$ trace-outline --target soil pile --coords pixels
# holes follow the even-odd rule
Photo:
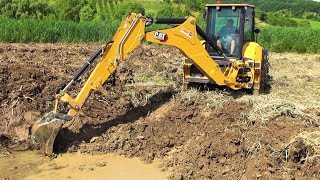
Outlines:
[[[290,74],[282,72],[288,68],[281,60],[293,55],[271,54],[271,64],[282,71],[272,71],[273,87],[270,94],[256,97],[240,92],[226,92],[219,90],[209,92],[193,90],[181,91],[182,79],[182,63],[179,51],[171,47],[143,45],[130,55],[127,61],[122,63],[116,73],[103,87],[108,93],[98,91],[91,94],[82,111],[74,121],[65,124],[56,141],[55,153],[76,152],[95,154],[112,152],[131,157],[139,157],[148,163],[157,158],[163,160],[162,168],[172,172],[171,178],[176,179],[231,179],[275,178],[279,179],[319,177],[319,169],[320,135],[319,131],[320,105],[315,99],[318,92],[308,88],[304,93],[310,100],[306,103],[300,94],[301,85],[296,82],[303,82],[305,86],[319,88],[314,80],[319,78],[319,75],[308,72],[308,80],[298,72]],[[75,73],[82,64],[100,45],[94,44],[0,44],[0,61],[2,65],[0,69],[0,97],[1,113],[0,124],[1,144],[0,153],[4,155],[9,154],[12,149],[27,149],[30,145],[28,141],[20,141],[27,138],[32,123],[43,114],[52,110],[54,95]],[[89,75],[85,75],[77,85],[70,90],[74,97]],[[320,67],[316,56],[309,55],[305,61],[315,63],[314,67]],[[285,98],[289,92],[292,97]],[[286,79],[289,75],[294,78]]]

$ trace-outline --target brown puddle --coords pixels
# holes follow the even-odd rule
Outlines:
[[[51,179],[55,178],[64,179],[114,179],[112,180],[121,179],[166,179],[170,175],[169,172],[164,172],[159,168],[160,162],[155,160],[152,164],[146,164],[137,158],[127,158],[113,154],[96,155],[78,154],[80,153],[72,154],[64,154],[55,159],[51,160],[49,158],[45,157],[41,153],[33,151],[22,151],[6,157],[0,157],[0,179],[10,178],[11,179]]]

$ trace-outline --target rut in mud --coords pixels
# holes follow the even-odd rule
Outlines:
[[[172,170],[171,179],[242,178],[246,179],[259,178],[282,178],[319,177],[320,133],[318,129],[320,113],[318,76],[316,68],[320,66],[319,57],[315,55],[271,54],[271,71],[273,87],[270,94],[254,97],[241,92],[217,90],[208,92],[195,90],[181,91],[182,81],[182,57],[178,50],[169,47],[144,45],[130,55],[127,61],[123,62],[115,75],[104,86],[108,93],[107,95],[98,91],[91,94],[81,114],[73,121],[66,124],[58,136],[54,150],[59,153],[76,152],[95,154],[116,153],[130,157],[139,157],[148,163],[157,158],[163,161],[162,168]],[[32,123],[43,114],[52,110],[54,95],[75,73],[82,64],[100,45],[93,44],[0,44],[0,81],[0,99],[1,109],[0,127],[1,155],[7,155],[13,150],[29,149],[31,143],[26,140]],[[75,87],[70,90],[74,97],[89,75],[85,75]],[[293,68],[288,69],[284,61],[291,61]],[[301,64],[299,59],[304,59],[305,64]]]

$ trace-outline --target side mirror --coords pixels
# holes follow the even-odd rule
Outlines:
[[[259,28],[255,28],[254,33],[259,34],[261,31]]]

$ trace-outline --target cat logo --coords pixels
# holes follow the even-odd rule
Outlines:
[[[159,40],[161,41],[159,42],[166,42],[168,39],[168,35],[166,33],[156,32],[154,34],[154,39]]]

